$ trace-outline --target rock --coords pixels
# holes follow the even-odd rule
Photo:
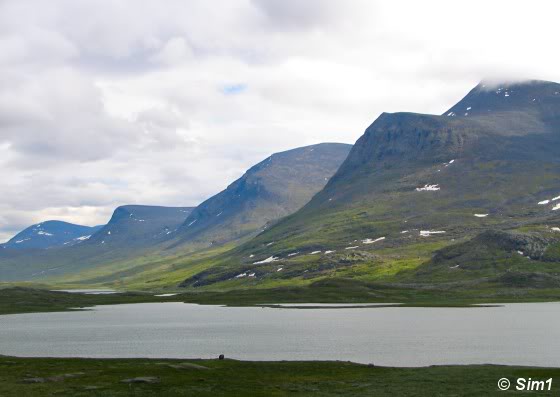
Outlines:
[[[224,360],[225,358],[226,357],[222,354],[219,355],[219,360]]]
[[[152,384],[161,382],[159,381],[161,380],[157,377],[135,377],[137,378],[133,378],[121,380],[121,383],[130,383],[128,384],[137,383]]]
[[[70,373],[58,375],[53,376],[46,378],[46,381],[51,382],[60,382],[66,380],[64,379],[72,378],[80,376],[85,375],[83,372],[80,372],[76,373]]]
[[[186,362],[182,363],[174,364],[170,364],[169,367],[176,369],[186,369],[203,370],[207,370],[210,368],[203,366]]]
[[[35,377],[33,378],[27,378],[23,379],[23,383],[27,383],[31,384],[36,383],[45,383],[47,379],[39,377]]]

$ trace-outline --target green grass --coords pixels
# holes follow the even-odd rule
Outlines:
[[[0,395],[5,397],[18,396],[32,397],[37,396],[177,396],[379,396],[496,396],[519,395],[518,391],[513,390],[506,392],[499,391],[497,385],[499,379],[507,377],[514,386],[519,377],[545,380],[552,378],[552,392],[533,392],[528,395],[553,395],[560,386],[560,369],[496,366],[441,366],[421,368],[401,368],[373,367],[346,362],[248,362],[228,360],[99,359],[13,358],[0,356]],[[138,377],[158,377],[160,382],[152,384],[127,384],[120,381]],[[45,383],[24,383],[27,378],[44,378]]]

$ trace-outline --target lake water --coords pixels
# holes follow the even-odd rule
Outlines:
[[[259,307],[237,308],[176,303],[149,303],[106,306],[99,306],[90,311],[22,314],[0,316],[0,354],[21,356],[90,357],[216,358],[220,353],[229,358],[248,360],[343,360],[389,366],[421,366],[441,364],[480,364],[485,363],[560,367],[560,303],[508,304],[501,307],[457,308],[404,308],[400,307],[320,309],[263,308]]]

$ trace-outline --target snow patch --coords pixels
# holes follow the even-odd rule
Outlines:
[[[166,293],[168,294],[163,294],[153,295],[156,297],[168,297],[178,295],[177,293]]]
[[[416,191],[420,192],[421,191],[439,191],[440,189],[439,184],[430,185],[428,184],[421,188],[416,188]]]
[[[40,231],[36,234],[40,235],[49,236],[53,236],[53,234],[42,231]]]
[[[345,250],[350,250],[358,248],[360,246],[353,246],[349,247],[346,247]]]
[[[336,251],[334,250],[328,250],[324,252],[326,253],[324,254],[328,254],[333,253]]]
[[[196,218],[195,220],[194,220],[187,225],[187,227],[189,227],[194,224],[197,220]]]
[[[254,262],[253,264],[264,264],[273,262],[279,260],[279,258],[278,257],[270,256],[270,257],[261,261]]]
[[[550,203],[550,200],[545,200],[538,202],[538,205],[546,205]]]
[[[557,204],[556,206],[551,209],[554,211],[560,210],[560,204]]]
[[[92,236],[90,235],[86,235],[88,236],[83,236],[73,239],[76,241],[83,241],[87,240]]]
[[[311,255],[319,254],[322,252],[320,251],[314,251],[309,254]]]
[[[488,214],[474,214],[474,216],[480,218],[484,218],[490,215]]]
[[[424,237],[428,237],[432,235],[441,234],[447,233],[444,231],[420,231],[420,236]]]
[[[368,239],[361,240],[363,244],[372,244],[380,241],[385,240],[386,237],[381,237],[374,240],[368,238]]]
[[[300,253],[298,252],[293,252],[295,253],[291,253],[286,256],[290,257],[294,256]]]

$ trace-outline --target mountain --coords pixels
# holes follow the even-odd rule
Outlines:
[[[117,249],[152,246],[166,239],[169,235],[177,230],[184,220],[192,211],[193,207],[166,207],[135,205],[127,205],[116,208],[109,222],[88,240],[85,246],[103,246],[104,249]]]
[[[195,208],[178,230],[170,236],[173,241],[172,246],[183,246],[187,245],[206,247],[252,236],[270,226],[273,222],[298,210],[311,199],[313,195],[322,189],[348,155],[352,145],[336,143],[323,143],[274,154],[252,167],[240,178],[228,186],[225,190],[210,198]]]
[[[193,209],[189,207],[167,207],[131,205],[116,208],[108,224],[103,226],[88,238],[81,239],[79,244],[67,245],[39,251],[35,250],[19,252],[19,250],[7,249],[0,251],[0,280],[4,281],[23,280],[33,280],[46,277],[52,277],[74,273],[104,265],[141,256],[165,240],[168,235],[179,227]]]
[[[324,188],[303,208],[274,225],[250,241],[214,260],[215,265],[186,279],[182,286],[197,286],[226,282],[230,285],[278,284],[290,280],[312,281],[327,277],[346,277],[395,283],[423,281],[427,283],[483,277],[469,269],[445,267],[445,274],[436,273],[432,258],[439,251],[456,244],[463,244],[462,251],[471,250],[485,239],[479,235],[488,231],[529,232],[538,235],[531,238],[550,241],[560,224],[560,84],[543,81],[495,84],[481,83],[459,102],[442,115],[406,113],[382,114],[355,144],[348,157]],[[521,266],[507,265],[491,275],[500,278],[505,271],[534,272],[552,272],[550,261],[544,264],[526,259]]]
[[[77,244],[87,239],[103,226],[91,227],[73,224],[61,221],[52,220],[33,225],[20,232],[6,243],[0,246],[5,249],[16,249],[20,250],[27,249],[45,249]]]
[[[131,277],[163,262],[169,262],[172,268],[178,266],[176,260],[178,256],[185,257],[194,250],[201,250],[229,243],[236,244],[249,239],[270,226],[279,219],[298,210],[322,189],[349,153],[351,145],[334,143],[323,143],[274,154],[251,168],[240,178],[228,186],[225,190],[210,198],[195,208],[176,208],[141,206],[125,206],[117,208],[108,223],[86,240],[75,246],[54,249],[47,252],[33,252],[19,255],[10,250],[0,255],[0,281],[72,277],[72,281],[103,282]]]

